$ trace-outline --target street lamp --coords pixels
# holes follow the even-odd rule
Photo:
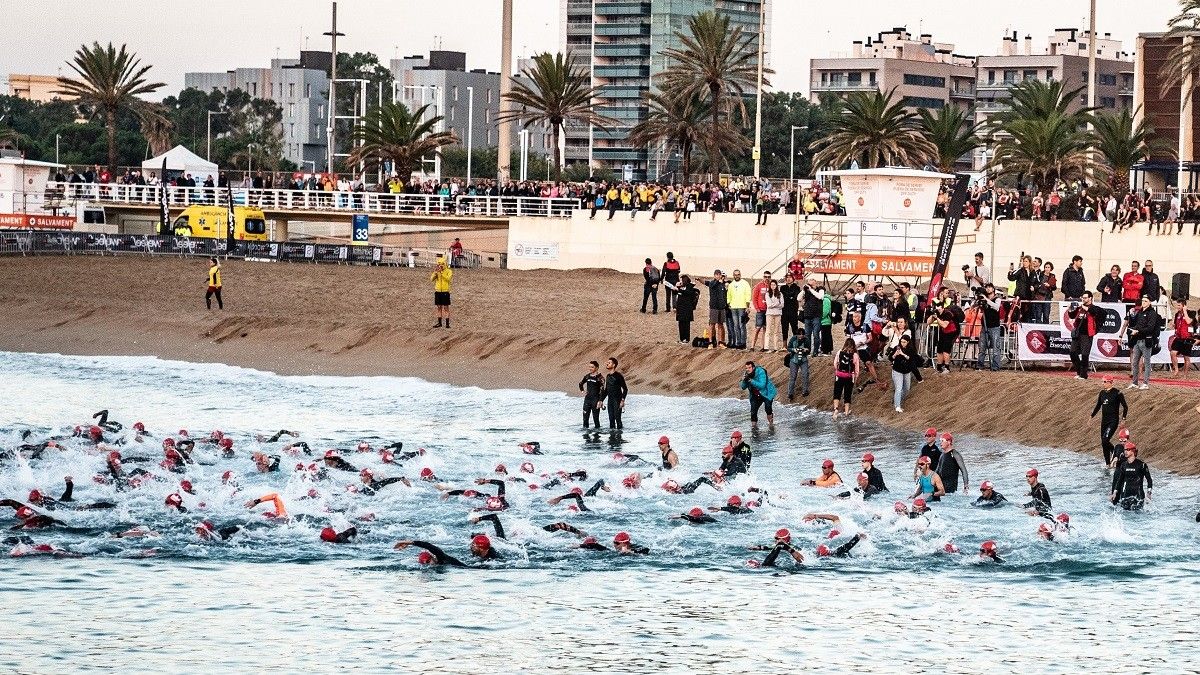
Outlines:
[[[473,137],[473,86],[467,86],[468,96],[468,119],[467,142],[466,186],[465,187],[468,191],[471,185],[472,171]]]
[[[226,111],[207,111],[207,138],[206,155],[205,159],[211,161],[211,142],[212,138],[211,123],[211,119],[213,115],[224,115],[229,113]]]
[[[55,163],[58,164],[60,155],[60,139],[61,135],[57,133],[55,135]]]
[[[793,188],[795,187],[794,182],[794,168],[796,151],[795,148],[795,132],[799,130],[806,130],[810,127],[806,125],[801,126],[791,125],[790,136],[791,143],[790,146],[790,159],[789,178]]]
[[[259,147],[258,144],[252,142],[247,144],[247,156],[248,164],[247,181],[251,180],[252,169],[253,149]]]

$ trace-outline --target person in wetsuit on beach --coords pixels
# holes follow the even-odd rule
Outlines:
[[[610,372],[606,373],[602,397],[607,399],[607,407],[610,425],[610,429],[615,430],[623,429],[622,416],[627,396],[629,391],[623,374],[617,370],[619,363],[615,357],[610,357],[606,362],[606,369]]]
[[[1121,421],[1127,417],[1128,407],[1126,400],[1122,392],[1114,386],[1113,376],[1105,375],[1103,379],[1104,387],[1099,393],[1091,417],[1094,418],[1099,411],[1101,415],[1101,421],[1100,436],[1106,465],[1112,464],[1114,449],[1111,439],[1117,431]]]

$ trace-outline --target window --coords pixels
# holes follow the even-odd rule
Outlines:
[[[942,77],[912,74],[905,74],[903,80],[906,85],[941,88],[945,88],[946,84],[946,79]]]
[[[304,87],[304,94],[305,98],[311,97],[311,84],[306,83]]]
[[[1102,73],[1098,75],[1099,85],[1111,86],[1115,86],[1117,82],[1117,76],[1114,74],[1104,74]]]
[[[1112,97],[1100,97],[1100,104],[1102,108],[1116,109],[1116,99]]]
[[[487,91],[486,103],[490,105],[493,101],[493,92],[494,91],[489,88]]]
[[[857,86],[861,85],[862,75],[860,72],[852,72],[848,74],[847,81],[850,86]]]
[[[830,73],[830,85],[835,87],[839,86],[843,86],[844,78],[844,73],[839,72],[835,73]]]
[[[1025,70],[1022,74],[1023,81],[1029,81],[1037,79],[1037,70]]]
[[[993,70],[988,70],[988,84],[995,84],[996,80],[996,72]]]
[[[449,121],[455,121],[455,114],[457,106],[449,106]]]
[[[1005,70],[1003,74],[1003,80],[1004,84],[1009,85],[1017,83],[1017,70]]]
[[[289,123],[289,138],[295,138],[295,124],[293,123]]]
[[[822,71],[821,76],[821,83],[822,85],[826,85],[828,78],[828,74]]]
[[[295,98],[295,83],[289,83],[288,87],[289,95],[288,93],[289,98]]]
[[[487,136],[486,145],[489,146],[493,144],[493,134],[492,129],[488,128],[487,131]]]
[[[1054,69],[1047,69],[1045,72],[1046,81],[1052,81],[1055,79],[1054,74]]]
[[[910,96],[903,99],[904,105],[908,107],[939,109],[945,106],[945,100],[927,97],[912,97]]]
[[[460,99],[458,97],[459,95],[459,88],[456,84],[453,88],[453,101],[456,102]]]
[[[288,103],[288,119],[295,119],[295,103]]]
[[[869,83],[872,87],[877,85],[876,76],[877,75],[875,71],[869,71]]]
[[[257,98],[258,94],[257,82],[250,83],[251,89],[251,95],[253,98]]]

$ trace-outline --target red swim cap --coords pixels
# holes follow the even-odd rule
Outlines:
[[[913,501],[913,507],[926,508],[926,501],[922,498],[918,498]]]
[[[873,454],[868,452],[863,455],[861,461],[864,462],[868,462],[872,463],[876,460]]]
[[[305,465],[301,462],[296,464],[295,471],[302,471],[305,469]]]
[[[993,483],[989,480],[984,480],[980,485],[980,491],[989,491],[993,489]]]
[[[832,468],[834,467],[834,463],[831,459],[827,459],[822,462],[822,467],[823,469],[828,468]]]
[[[163,448],[170,447],[175,447],[175,440],[169,437],[163,440]]]
[[[593,536],[588,536],[583,539],[583,544],[588,545],[593,545],[597,543],[597,539]]]
[[[428,551],[422,551],[418,554],[417,559],[418,563],[422,565],[430,565],[434,563],[435,559],[433,555]]]
[[[335,451],[336,450],[330,449],[325,452],[324,457],[327,458],[334,458],[338,456]]]
[[[30,508],[26,506],[23,506],[16,510],[16,517],[22,520],[26,520],[34,516],[35,512]]]
[[[497,464],[494,470],[496,473],[507,474],[507,468],[502,462],[501,464]]]
[[[722,455],[733,455],[733,447],[730,445],[725,445],[721,451]]]
[[[498,497],[489,497],[485,503],[485,509],[492,511],[504,510],[504,502]]]
[[[133,425],[134,429],[139,432],[145,432],[145,426],[140,420]]]
[[[731,438],[742,438],[743,436],[742,432],[739,430],[735,429],[731,434]]]
[[[472,498],[477,496],[480,494],[475,490],[471,489],[467,489],[462,492],[462,496]]]
[[[581,488],[577,487],[574,487],[568,492],[573,495],[582,496],[583,492]]]
[[[1030,469],[1026,472],[1027,477],[1036,477],[1040,474],[1039,473],[1037,469]]]
[[[226,449],[229,449],[233,447],[233,442],[231,438],[224,437],[219,440],[219,447]]]
[[[951,542],[947,542],[943,548],[944,552],[950,554],[954,554],[959,552],[959,548],[955,544]]]
[[[40,504],[43,498],[42,494],[39,490],[35,489],[29,492],[28,499],[31,502],[35,504]]]
[[[183,480],[180,484],[181,489],[189,493],[193,493],[193,484],[188,480]]]
[[[985,554],[994,554],[996,550],[996,545],[994,541],[990,540],[983,542],[980,547],[980,553]]]
[[[113,460],[120,461],[121,459],[121,453],[115,450],[108,453],[108,458],[111,462]]]
[[[432,469],[427,467],[421,469],[420,474],[421,478],[429,478],[434,476],[434,473]]]
[[[737,495],[732,495],[727,501],[727,505],[732,506],[742,506],[742,501],[741,497]]]
[[[1129,438],[1130,433],[1127,427],[1122,427],[1118,432],[1118,439],[1122,439],[1121,440]]]
[[[477,548],[486,549],[490,548],[490,539],[486,535],[480,534],[474,536],[471,541],[472,545]]]
[[[1052,528],[1046,523],[1041,523],[1039,526],[1039,533],[1050,533]]]
[[[1124,444],[1124,450],[1132,450],[1136,455],[1138,451],[1137,447],[1133,442],[1129,442]]]
[[[382,463],[392,463],[394,459],[394,456],[392,452],[385,450],[380,450],[380,455]]]
[[[898,513],[903,512],[908,512],[908,506],[902,501],[895,501],[894,504],[894,511]]]
[[[222,475],[223,482],[227,482],[233,478],[233,472],[230,470],[226,470]]]
[[[166,497],[165,502],[166,505],[178,508],[182,505],[182,500],[181,496],[177,493],[172,493]]]
[[[310,488],[307,493],[307,496],[311,498],[316,498],[319,496],[319,492],[314,488]]]
[[[360,441],[357,445],[357,450],[360,452],[366,452],[371,450],[370,445],[364,441]]]
[[[670,444],[670,440],[667,436],[663,436],[662,435],[658,441],[658,444],[664,444],[668,445]]]
[[[698,518],[704,515],[704,511],[699,507],[693,507],[688,513],[688,515],[694,518]]]
[[[539,485],[535,483],[529,483],[528,487],[529,487],[530,490],[535,490],[539,489]]]
[[[218,429],[219,430],[213,430],[210,435],[210,439],[217,440],[223,439],[224,435],[222,431]]]
[[[670,479],[661,485],[663,490],[674,493],[678,493],[680,490],[678,483],[674,479]]]
[[[1057,521],[1065,524],[1069,524],[1070,520],[1070,515],[1064,512],[1059,514],[1056,518]]]
[[[863,472],[860,472],[857,476],[857,480],[862,481],[869,481],[869,475]]]
[[[640,477],[635,474],[626,477],[621,481],[624,487],[633,489],[637,487],[640,483]]]
[[[570,512],[578,513],[580,510],[578,506],[574,504],[571,504],[567,507]]]
[[[790,543],[791,539],[790,531],[785,528],[781,528],[775,533],[774,538],[783,542]]]
[[[831,529],[827,536],[827,539],[833,539],[837,537],[841,534],[840,530],[836,529]]]
[[[101,428],[97,426],[92,426],[89,430],[89,435],[93,440],[101,438],[103,432]]]
[[[944,440],[953,442],[953,436],[950,432],[946,432],[942,434],[941,438]]]
[[[625,455],[619,452],[615,452],[612,456],[613,461],[621,461],[625,459]]]
[[[320,539],[327,542],[334,542],[337,538],[337,532],[331,527],[326,527],[322,529],[320,535]]]
[[[186,429],[180,429],[177,435],[182,437],[187,438],[189,434],[188,433]]]
[[[931,427],[932,428],[928,428],[925,432],[925,436],[927,437],[932,436],[936,436],[937,435],[937,431],[936,429]]]
[[[631,541],[630,535],[625,532],[618,532],[614,537],[613,541],[615,544],[628,543]]]
[[[822,544],[816,548],[817,555],[823,557],[831,555],[831,551],[826,545]]]
[[[531,474],[535,472],[535,468],[533,464],[529,462],[523,462],[520,466],[520,471],[525,473],[529,473]]]
[[[360,472],[360,476],[369,479],[373,477],[373,474],[369,468],[363,468]]]

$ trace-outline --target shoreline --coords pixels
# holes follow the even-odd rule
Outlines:
[[[288,375],[409,376],[451,385],[560,391],[574,396],[588,360],[617,356],[633,394],[745,399],[738,387],[741,364],[750,359],[766,366],[779,390],[777,420],[789,416],[782,353],[698,350],[676,344],[676,322],[668,316],[637,313],[641,282],[636,276],[596,270],[554,271],[460,270],[454,278],[453,330],[434,330],[427,272],[421,270],[319,266],[288,267],[236,262],[225,265],[227,309],[205,311],[201,278],[207,263],[179,259],[47,257],[0,260],[0,351],[91,356],[149,356],[196,363],[220,363]],[[1083,452],[1099,460],[1099,419],[1088,418],[1101,385],[1098,377],[1084,382],[1040,372],[978,372],[964,369],[945,376],[929,372],[905,400],[905,414],[894,413],[890,393],[871,387],[854,398],[854,418],[875,420],[894,428],[918,432],[929,426],[996,440]],[[1200,417],[1193,409],[1199,396],[1188,387],[1159,385],[1147,391],[1127,391],[1133,437],[1152,468],[1200,476],[1200,456],[1179,440],[1200,435]],[[821,412],[830,410],[833,378],[830,357],[812,359],[811,397],[795,400]],[[563,419],[576,417],[572,406]]]

